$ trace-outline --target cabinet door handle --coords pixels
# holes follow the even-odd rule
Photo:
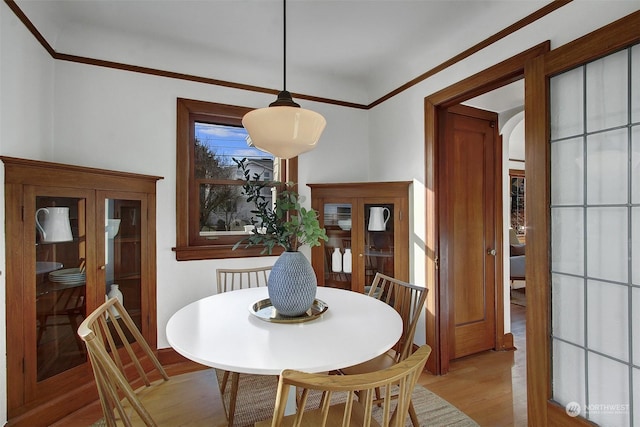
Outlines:
[[[101,270],[105,270],[106,269],[106,265],[103,265],[98,268]]]
[[[487,252],[488,255],[495,256],[496,254],[496,250],[494,249],[488,249]]]

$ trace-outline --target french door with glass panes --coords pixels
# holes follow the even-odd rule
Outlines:
[[[640,426],[640,44],[640,14],[636,13],[573,43],[550,52],[528,64],[525,76],[528,94],[526,103],[527,255],[527,294],[528,408],[529,420],[551,424],[586,425],[590,422],[605,426]]]

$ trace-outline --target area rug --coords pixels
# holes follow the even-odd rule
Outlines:
[[[256,375],[241,374],[239,384],[234,425],[238,427],[246,427],[253,426],[255,422],[271,418],[275,400],[277,385],[277,377]],[[452,426],[463,427],[479,425],[457,408],[425,388],[418,385],[413,394],[413,403],[420,422],[420,427],[439,426]],[[307,405],[317,407],[319,400],[319,395],[314,398],[310,397]],[[229,401],[229,384],[223,397],[227,406]],[[407,419],[407,427],[412,425]]]

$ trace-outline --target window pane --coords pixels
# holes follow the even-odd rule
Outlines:
[[[201,210],[202,214],[200,220],[201,227],[200,232],[201,236],[205,236],[231,234],[247,234],[253,229],[252,225],[249,229],[253,215],[251,212],[254,207],[253,203],[247,203],[242,192],[242,188],[240,184],[200,184],[200,190]],[[273,199],[272,191],[268,188],[264,188],[263,193],[268,204]]]
[[[204,237],[217,236],[228,234],[248,234],[252,215],[253,203],[246,203],[242,190],[243,173],[238,170],[234,159],[240,160],[247,157],[247,167],[252,177],[257,173],[263,181],[271,181],[277,178],[278,171],[273,156],[247,144],[247,131],[241,127],[195,122],[195,160],[194,171],[195,179],[199,180],[200,236]],[[273,198],[270,189],[264,189],[264,195],[268,201]]]

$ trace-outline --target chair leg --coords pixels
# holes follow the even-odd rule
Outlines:
[[[419,419],[418,418],[412,401],[410,401],[409,404],[409,415],[413,426],[416,427],[420,427]]]
[[[220,386],[220,390],[221,394],[224,394],[228,380],[230,371],[224,371],[222,379]]]
[[[231,372],[231,391],[229,407],[228,420],[228,426],[233,427],[236,404],[236,401],[238,389],[239,379],[239,373],[235,372]]]

